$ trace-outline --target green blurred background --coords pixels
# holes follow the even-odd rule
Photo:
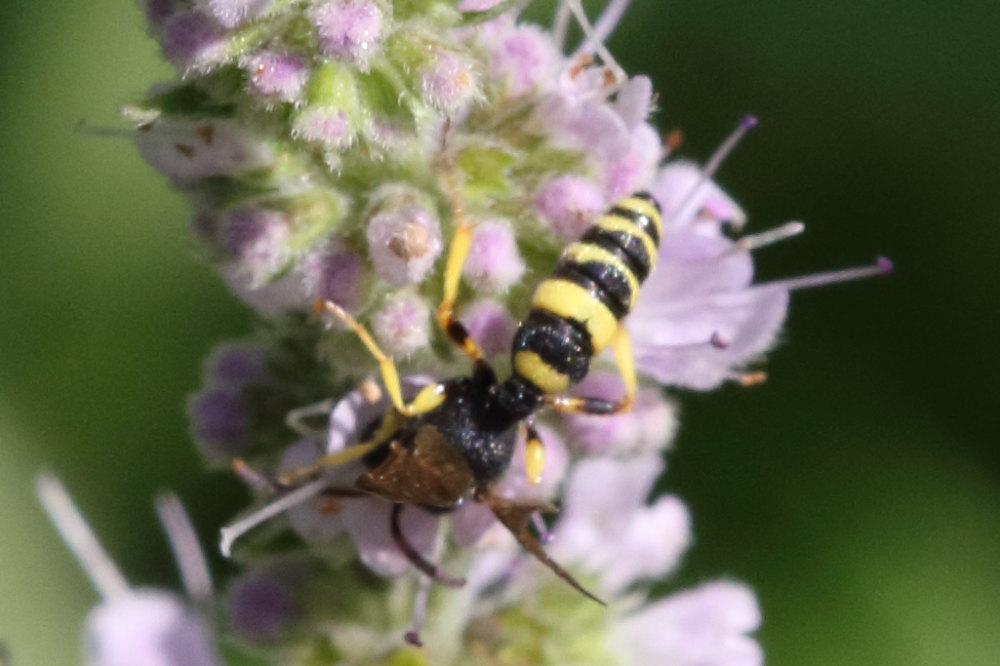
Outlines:
[[[684,154],[703,160],[743,112],[757,113],[763,122],[725,166],[719,178],[750,213],[752,230],[797,218],[810,224],[805,236],[758,253],[761,277],[778,277],[866,262],[882,252],[898,264],[894,277],[796,294],[783,345],[768,364],[771,379],[765,386],[680,396],[685,415],[664,488],[684,495],[694,514],[697,540],[675,585],[724,574],[748,581],[758,590],[766,618],[760,634],[771,664],[1000,664],[1000,476],[997,323],[1000,187],[996,158],[1000,151],[1000,3],[966,0],[859,0],[836,2],[701,0],[639,0],[611,45],[630,72],[650,72],[660,93],[659,125],[685,130]],[[95,597],[33,502],[31,476],[44,465],[60,473],[132,582],[175,585],[175,573],[150,505],[155,491],[173,487],[188,501],[206,543],[214,543],[216,527],[239,508],[242,495],[229,478],[202,473],[186,432],[182,401],[198,380],[200,359],[215,341],[249,332],[252,320],[189,250],[184,205],[139,158],[128,140],[74,134],[78,120],[114,126],[117,107],[168,75],[134,5],[124,0],[77,2],[6,0],[0,10],[0,276],[0,631],[18,666],[75,664],[80,622]]]

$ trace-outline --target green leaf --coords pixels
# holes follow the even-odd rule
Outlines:
[[[466,195],[471,199],[502,195],[508,193],[510,189],[506,171],[515,161],[515,156],[499,148],[485,147],[475,147],[463,151],[458,159],[458,166],[465,175]]]

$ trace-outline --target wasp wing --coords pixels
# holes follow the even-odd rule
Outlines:
[[[399,440],[391,442],[389,454],[383,462],[359,477],[355,485],[360,489],[395,503],[421,505],[447,509],[455,506],[466,494],[472,486],[473,478],[472,472],[461,453],[451,448],[435,426],[425,425],[418,429],[410,446]]]
[[[511,500],[489,492],[479,497],[491,510],[496,517],[511,533],[522,547],[567,583],[582,594],[603,606],[604,602],[585,588],[567,571],[547,554],[537,537],[529,529],[530,517],[537,511],[551,513],[556,511],[555,507],[543,500]]]

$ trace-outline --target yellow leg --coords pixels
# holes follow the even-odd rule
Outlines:
[[[617,367],[625,388],[625,395],[617,401],[613,402],[597,398],[578,397],[558,395],[547,398],[548,404],[555,409],[562,412],[607,415],[630,412],[632,408],[637,387],[637,383],[630,335],[624,325],[619,324],[611,343]]]
[[[354,446],[349,447],[341,451],[321,457],[314,464],[287,472],[279,476],[279,483],[285,485],[293,485],[328,468],[340,465],[362,457],[383,442],[373,439],[373,440]]]
[[[525,457],[525,464],[526,474],[530,483],[536,485],[541,482],[545,463],[545,456],[544,445],[538,433],[533,424],[528,424],[527,427]]]
[[[411,403],[405,403],[402,396],[402,390],[398,372],[392,359],[382,351],[366,329],[351,315],[331,301],[317,300],[314,304],[314,310],[329,312],[337,317],[353,330],[379,364],[384,385],[393,405],[400,414],[411,416],[429,411],[440,404],[444,398],[443,390],[436,384],[425,387]]]
[[[481,350],[469,336],[463,324],[454,317],[454,309],[458,294],[462,270],[471,246],[474,225],[466,219],[462,202],[458,193],[458,189],[453,177],[445,176],[445,185],[451,205],[455,227],[450,244],[444,275],[444,287],[442,300],[436,311],[436,319],[439,326],[452,342],[474,361],[480,361],[483,357]]]

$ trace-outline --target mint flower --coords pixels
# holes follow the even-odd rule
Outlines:
[[[592,23],[577,0],[560,0],[550,28],[523,23],[511,0],[147,0],[148,29],[177,73],[124,110],[142,157],[190,201],[194,245],[234,294],[260,317],[254,334],[211,351],[198,389],[187,401],[191,433],[207,467],[232,470],[247,486],[248,509],[221,530],[221,549],[240,569],[217,596],[207,584],[193,586],[193,603],[165,593],[139,594],[113,575],[107,610],[93,616],[94,664],[217,664],[214,635],[278,664],[401,664],[754,665],[764,660],[754,635],[762,616],[749,587],[723,579],[654,599],[650,588],[679,568],[695,529],[682,498],[652,492],[678,428],[678,397],[665,397],[663,386],[707,391],[731,380],[748,386],[763,379],[759,366],[777,342],[793,290],[887,272],[889,263],[767,283],[754,282],[754,249],[801,233],[801,222],[746,234],[747,215],[714,180],[726,157],[757,121],[747,116],[703,165],[678,158],[653,126],[655,91],[647,76],[626,74],[605,45],[630,2],[610,0]],[[558,291],[545,308],[532,302],[534,289],[559,279],[580,289]],[[640,233],[594,227],[599,219],[644,230]],[[566,44],[571,20],[580,27],[580,43]],[[602,338],[602,311],[610,311],[609,345]],[[181,568],[196,549],[186,537]],[[555,311],[562,306],[588,314],[574,318]],[[591,352],[612,345],[619,371],[610,356]]]
[[[209,622],[193,608],[195,604],[204,604],[211,593],[211,581],[192,527],[179,500],[174,495],[164,495],[157,500],[157,509],[178,563],[190,601],[172,592],[156,589],[131,588],[92,532],[60,481],[50,474],[42,474],[36,480],[36,494],[46,512],[103,599],[87,616],[84,629],[84,660],[90,666],[216,666],[222,663]]]

